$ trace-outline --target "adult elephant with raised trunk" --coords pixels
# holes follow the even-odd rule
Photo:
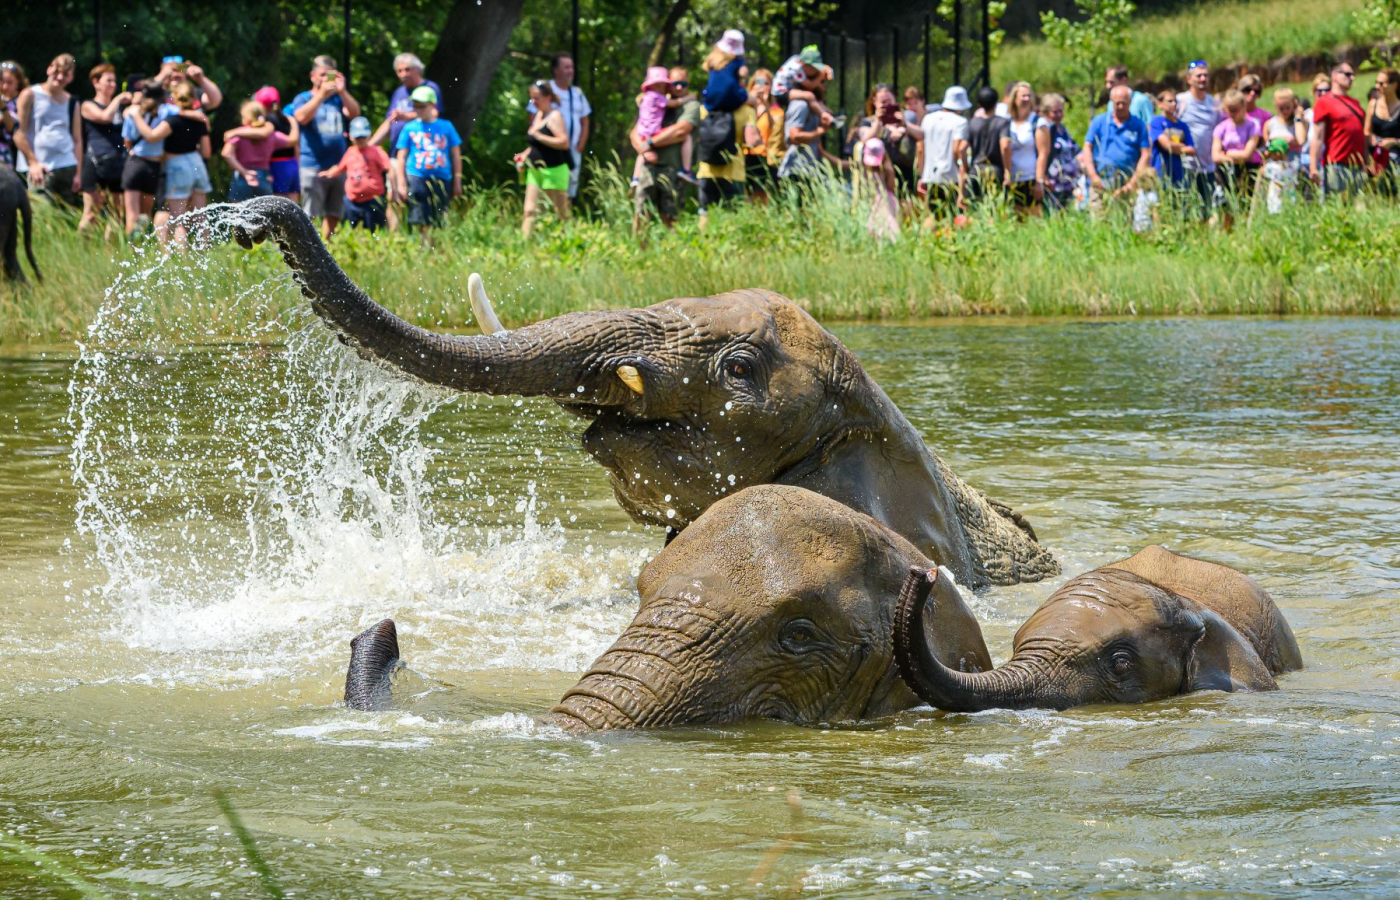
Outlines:
[[[767,483],[798,485],[828,496],[885,524],[972,588],[1041,580],[1060,571],[1025,519],[964,483],[936,456],[849,351],[795,303],[770,291],[744,290],[706,298],[678,298],[645,308],[571,313],[511,331],[501,329],[476,275],[469,283],[483,335],[441,335],[409,324],[369,299],[339,268],[300,209],[288,200],[266,196],[231,211],[235,239],[245,248],[270,237],[277,243],[316,312],[366,353],[426,382],[458,390],[498,395],[545,396],[591,422],[583,436],[584,449],[608,470],[617,500],[634,519],[680,531],[717,499],[748,486]]]

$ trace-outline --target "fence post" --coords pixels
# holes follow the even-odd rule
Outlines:
[[[897,24],[892,27],[891,38],[892,60],[892,74],[891,83],[896,93],[897,99],[903,99],[899,93],[900,89],[899,72],[900,51],[899,40],[899,28]]]
[[[953,29],[953,84],[962,85],[961,37],[962,33],[962,0],[952,0],[954,16]]]
[[[931,16],[927,13],[924,18],[922,91],[925,101],[928,102],[930,86],[929,82],[930,70],[931,28]]]

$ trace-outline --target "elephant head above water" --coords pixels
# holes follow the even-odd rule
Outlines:
[[[608,470],[617,500],[634,519],[680,531],[718,499],[749,486],[768,483],[797,484],[835,499],[888,525],[971,587],[1041,580],[1059,569],[1023,518],[968,486],[927,449],[918,433],[843,345],[796,304],[767,290],[743,290],[708,298],[679,298],[645,308],[571,313],[512,331],[501,330],[477,277],[469,285],[484,335],[441,335],[411,325],[372,301],[339,269],[302,211],[288,199],[268,197],[253,200],[232,211],[234,237],[244,246],[272,237],[319,315],[369,354],[429,383],[486,394],[548,397],[590,422],[583,436],[584,449]]]
[[[1076,577],[1054,593],[1015,633],[1012,659],[992,672],[960,673],[942,664],[926,645],[921,625],[932,580],[925,571],[910,571],[896,612],[894,642],[901,674],[926,702],[943,710],[968,712],[997,708],[1065,709],[1092,704],[1145,702],[1199,690],[1266,691],[1278,688],[1273,676],[1302,668],[1302,659],[1291,629],[1267,593],[1248,577],[1228,567],[1179,555],[1153,545],[1130,558]]]
[[[750,719],[773,719],[807,726],[883,717],[920,704],[896,671],[891,640],[892,617],[899,586],[910,566],[928,566],[932,563],[908,542],[869,517],[813,492],[791,486],[763,485],[719,500],[652,560],[637,578],[642,604],[632,623],[564,696],[546,720],[571,731],[719,724]],[[925,647],[946,665],[962,672],[991,667],[979,625],[946,576],[939,593],[939,609],[923,623]],[[356,638],[346,681],[346,704],[358,709],[380,708],[390,697],[385,679],[397,666],[398,649],[388,620]]]

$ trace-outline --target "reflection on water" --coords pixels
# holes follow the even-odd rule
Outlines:
[[[666,894],[885,896],[919,890],[975,896],[1394,896],[1400,889],[1396,778],[1400,765],[1400,500],[1400,323],[1358,320],[985,324],[836,329],[930,442],[970,482],[1026,513],[1072,575],[1156,542],[1243,568],[1271,590],[1297,633],[1308,667],[1270,695],[1196,695],[1167,703],[1061,712],[911,713],[851,730],[799,729],[762,723],[705,730],[567,738],[535,721],[632,616],[635,572],[661,547],[661,534],[630,524],[612,501],[603,473],[578,450],[579,421],[544,403],[428,394],[360,361],[314,326],[254,336],[274,343],[173,345],[171,329],[128,310],[92,339],[86,354],[15,355],[0,362],[0,525],[6,610],[0,653],[0,896],[69,897],[55,865],[117,894],[138,889],[159,897],[262,897],[255,875],[211,795],[227,790],[288,893],[306,897],[656,896]],[[397,617],[417,696],[407,711],[352,715],[336,706],[350,635],[387,614]],[[1013,630],[1056,585],[994,589],[974,601],[995,657],[1005,657]],[[46,854],[39,867],[16,847]]]

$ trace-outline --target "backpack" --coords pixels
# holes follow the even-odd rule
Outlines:
[[[716,112],[709,112],[699,125],[700,161],[712,165],[724,165],[738,153],[738,147],[734,115],[729,112]]]

